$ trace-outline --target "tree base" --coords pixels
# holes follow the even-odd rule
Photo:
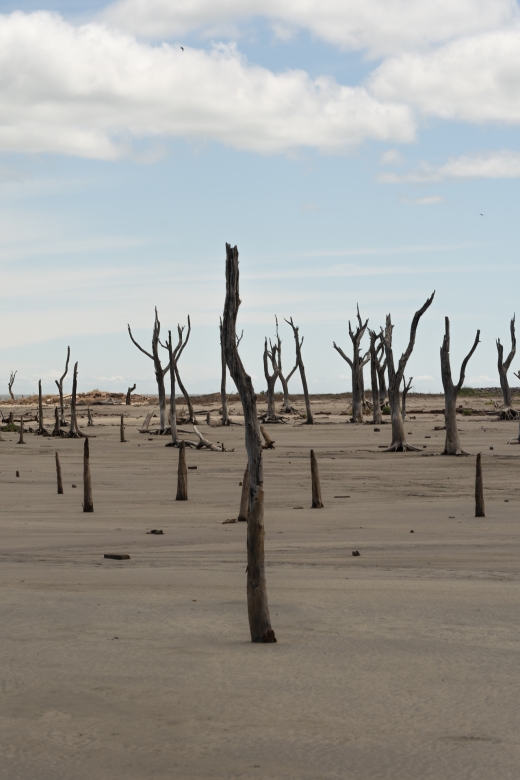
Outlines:
[[[457,449],[457,451],[453,452],[449,452],[445,449],[441,454],[447,456],[468,456],[471,454],[470,453],[461,449]]]
[[[505,421],[518,420],[520,417],[520,412],[511,407],[509,408],[505,408],[497,410],[498,416],[497,421]]]
[[[409,444],[405,441],[401,441],[393,443],[389,448],[388,448],[381,451],[385,453],[392,452],[406,452],[410,451],[417,452],[421,452],[422,450]]]

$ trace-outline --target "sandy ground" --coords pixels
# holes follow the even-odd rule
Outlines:
[[[506,444],[519,425],[475,416],[461,418],[462,442],[472,454],[482,450],[487,518],[475,519],[473,497],[475,459],[439,457],[443,444],[442,417],[424,413],[406,423],[410,441],[423,448],[420,453],[383,454],[379,445],[390,442],[390,426],[349,426],[338,402],[325,401],[315,407],[332,415],[318,415],[316,426],[270,425],[277,449],[265,453],[267,587],[277,645],[250,644],[245,593],[245,524],[222,524],[237,515],[245,457],[242,427],[200,429],[235,452],[188,451],[189,502],[175,502],[177,451],[164,446],[164,438],[137,432],[147,408],[131,407],[126,444],[120,443],[115,409],[97,408],[91,452],[95,513],[82,514],[82,442],[26,436],[26,446],[17,445],[16,433],[4,433],[0,445],[2,626],[0,644],[0,777],[4,780],[159,780],[174,779],[371,780],[516,780],[520,775],[520,480],[520,447]],[[310,509],[309,448],[318,455],[325,509]],[[66,494],[56,495],[54,450],[61,455]],[[441,408],[441,398],[409,401],[412,409]],[[103,553],[130,553],[130,561],[106,560]],[[151,528],[163,529],[164,536],[146,535]]]

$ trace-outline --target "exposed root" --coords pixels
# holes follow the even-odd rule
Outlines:
[[[410,451],[417,452],[422,452],[421,449],[413,446],[404,441],[400,441],[393,444],[387,449],[382,450],[383,453],[394,452],[406,452]]]
[[[286,420],[282,417],[278,415],[269,416],[265,413],[257,418],[263,423],[270,424],[282,423],[285,424]]]
[[[470,453],[461,449],[459,449],[455,452],[449,452],[445,449],[441,454],[447,456],[468,456],[472,453]]]
[[[497,410],[498,416],[497,420],[501,421],[505,421],[518,420],[520,416],[520,411],[516,410],[511,407],[507,408],[504,408]]]
[[[515,437],[517,438],[512,438],[509,440],[508,440],[507,444],[520,444],[520,437]]]

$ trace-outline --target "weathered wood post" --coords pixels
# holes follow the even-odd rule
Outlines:
[[[124,419],[124,415],[120,415],[120,442],[122,443],[126,443],[127,441],[125,437]]]
[[[63,494],[64,492],[63,487],[61,467],[58,453],[56,450],[55,455],[56,468],[57,482],[57,494]]]
[[[92,493],[92,488],[89,458],[89,440],[86,436],[84,443],[84,493],[83,512],[94,512]]]
[[[88,417],[87,427],[93,427],[94,425],[94,423],[91,410],[89,406],[87,409],[87,419]]]
[[[264,439],[265,442],[264,449],[274,449],[275,441],[271,439],[269,435],[265,429],[264,426],[260,426],[260,430]]]
[[[136,388],[136,383],[134,383],[133,387],[129,387],[126,394],[126,398],[125,401],[126,405],[131,405],[131,396],[132,392],[134,392]]]
[[[239,276],[238,249],[226,243],[226,295],[223,314],[222,333],[227,365],[241,399],[243,409],[245,426],[245,443],[248,456],[249,478],[249,491],[247,537],[247,593],[249,625],[252,642],[272,643],[277,641],[271,625],[268,603],[265,570],[264,531],[264,501],[262,448],[255,394],[251,378],[246,372],[238,352],[236,337],[236,321],[240,304],[239,291]]]
[[[188,500],[188,480],[186,460],[186,446],[184,441],[181,441],[179,445],[178,477],[176,501],[184,501]]]
[[[312,489],[312,508],[323,508],[321,493],[321,487],[318,466],[314,450],[311,449],[310,454],[311,469]]]
[[[42,393],[41,380],[39,380],[38,385],[38,393],[39,397],[38,402],[38,428],[37,435],[47,435],[47,432],[43,424],[43,408]]]
[[[23,415],[20,419],[20,434],[18,444],[24,444],[24,420]]]
[[[247,522],[248,518],[249,494],[249,468],[246,464],[242,485],[242,489],[239,513],[238,518],[238,522]]]
[[[483,489],[482,467],[481,458],[481,453],[478,453],[476,459],[476,468],[475,491],[475,517],[485,517],[485,511]]]

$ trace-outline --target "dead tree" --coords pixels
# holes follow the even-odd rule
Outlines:
[[[300,342],[299,333],[299,327],[295,326],[293,322],[293,318],[291,316],[290,320],[284,319],[292,328],[295,340],[296,354],[296,360],[300,373],[301,380],[303,388],[306,410],[306,420],[305,424],[310,424],[311,426],[314,422],[311,407],[306,377],[305,370],[301,354],[301,348],[305,337],[302,337]]]
[[[507,376],[508,371],[516,353],[515,315],[510,321],[511,345],[511,349],[505,361],[503,359],[504,348],[499,339],[497,339],[496,343],[498,354],[498,370],[503,397],[503,406],[499,413],[500,419],[505,420],[517,419],[520,413],[512,407],[512,397]]]
[[[291,378],[298,367],[298,363],[296,362],[293,368],[287,376],[287,377],[284,376],[282,366],[282,341],[279,336],[278,321],[277,317],[275,314],[276,328],[277,350],[277,361],[279,378],[283,389],[283,402],[280,410],[282,413],[291,414],[297,412],[290,401],[288,385]]]
[[[312,508],[323,508],[321,493],[321,487],[318,466],[314,451],[311,448],[310,455],[311,471],[312,493]]]
[[[25,444],[24,439],[24,419],[23,414],[20,419],[19,440],[16,444]]]
[[[58,453],[56,450],[55,455],[56,470],[57,480],[57,494],[64,494],[63,485],[61,467]]]
[[[38,385],[38,397],[39,395],[38,404],[38,429],[35,435],[41,435],[45,436],[49,435],[43,424],[43,410],[42,395],[41,380],[39,380]]]
[[[178,477],[176,500],[179,501],[184,501],[188,500],[188,480],[186,460],[186,451],[185,442],[181,441],[179,445]]]
[[[435,292],[414,315],[411,326],[408,346],[402,354],[396,371],[395,367],[392,344],[393,328],[390,313],[386,319],[386,327],[381,332],[385,349],[389,381],[388,392],[391,413],[392,433],[392,439],[391,446],[384,452],[397,452],[414,451],[418,449],[407,443],[405,438],[404,425],[399,400],[400,387],[408,360],[413,350],[419,320],[432,303]]]
[[[64,427],[67,425],[65,418],[64,402],[63,391],[63,382],[68,372],[68,369],[70,357],[70,346],[67,347],[67,355],[65,367],[65,371],[59,380],[54,380],[58,388],[60,400],[60,425]]]
[[[125,401],[126,405],[131,405],[131,396],[132,392],[134,392],[136,388],[136,384],[135,382],[133,386],[128,388],[126,395],[126,399]]]
[[[384,354],[384,345],[382,339],[377,351],[378,361],[378,365],[379,395],[381,409],[389,403],[386,379],[387,365],[386,357]],[[380,361],[384,355],[384,361]],[[379,356],[381,351],[381,359]]]
[[[476,459],[476,468],[475,491],[475,517],[485,517],[485,511],[483,489],[482,467],[481,458],[481,453],[478,453]]]
[[[462,362],[459,381],[457,385],[453,384],[451,373],[450,358],[450,325],[449,318],[445,316],[445,333],[442,346],[440,351],[441,371],[445,397],[445,418],[446,434],[444,455],[468,455],[461,447],[456,417],[456,403],[458,394],[464,382],[466,367],[479,342],[480,330],[477,330],[476,338],[470,351]]]
[[[227,367],[225,355],[224,345],[222,337],[222,318],[220,318],[220,334],[221,356],[221,395],[222,417],[222,426],[228,426],[232,424],[229,416],[226,387],[227,381]],[[243,330],[239,338],[237,335],[237,347],[238,347],[243,337]]]
[[[382,417],[379,392],[378,375],[378,369],[379,363],[377,355],[376,343],[380,336],[380,335],[369,329],[370,341],[370,351],[371,378],[372,400],[373,424],[377,425],[382,423]]]
[[[275,449],[275,440],[272,440],[267,432],[263,426],[260,426],[260,430],[263,437],[265,443],[262,445],[264,449]]]
[[[179,442],[177,431],[176,404],[176,379],[178,375],[177,367],[177,363],[187,343],[190,333],[190,320],[188,315],[188,332],[186,338],[183,337],[184,327],[178,326],[178,343],[174,349],[173,346],[171,331],[168,331],[168,339],[166,344],[161,344],[168,352],[170,364],[170,416],[171,446],[177,446]]]
[[[413,377],[410,377],[407,384],[404,375],[403,377],[403,387],[401,401],[401,411],[403,422],[406,418],[406,403],[407,395],[412,386]]]
[[[61,428],[60,417],[57,405],[54,410],[55,418],[55,422],[53,430],[51,434],[54,437],[66,437],[67,435]]]
[[[87,427],[93,427],[94,425],[94,423],[92,413],[90,407],[88,407],[87,410]]]
[[[158,390],[160,417],[160,433],[163,434],[166,428],[166,399],[164,379],[165,375],[170,369],[169,365],[163,368],[161,362],[158,349],[160,342],[160,330],[161,326],[158,317],[157,308],[155,308],[155,318],[152,339],[152,353],[148,352],[137,343],[132,334],[130,326],[128,323],[128,330],[130,338],[136,347],[153,361]]]
[[[76,410],[77,384],[78,364],[77,361],[74,366],[70,411],[70,427],[67,435],[71,438],[80,438],[84,436],[84,434],[80,432],[77,421]]]
[[[15,379],[17,371],[13,371],[15,372],[11,372],[10,377],[8,384],[9,394],[12,400],[14,400],[14,395],[12,389]]]
[[[84,472],[83,474],[84,490],[83,513],[94,511],[93,503],[91,476],[89,458],[89,440],[86,436],[84,443]]]
[[[121,415],[120,418],[120,442],[123,443],[127,443],[127,441],[125,437],[124,416],[125,415]]]
[[[370,358],[370,350],[363,356],[361,356],[360,347],[362,338],[367,328],[368,320],[363,324],[360,315],[358,305],[357,312],[358,327],[354,333],[349,320],[349,333],[353,346],[353,356],[352,361],[334,341],[333,346],[336,350],[350,366],[352,374],[352,415],[351,422],[356,423],[364,423],[363,410],[364,392],[363,369]]]
[[[268,603],[265,571],[263,463],[261,437],[257,412],[256,397],[251,378],[246,372],[239,355],[236,340],[236,322],[240,303],[239,294],[239,278],[238,249],[226,243],[226,295],[223,314],[222,331],[227,366],[241,398],[245,423],[245,443],[248,456],[249,491],[247,534],[247,590],[248,612],[251,640],[255,642],[271,643],[277,641],[271,625]],[[297,328],[295,334],[299,349]]]
[[[263,422],[272,421],[277,421],[275,406],[274,393],[276,382],[279,376],[279,371],[277,361],[277,345],[269,344],[270,349],[268,349],[267,337],[265,340],[263,357],[264,373],[267,384],[267,412]],[[269,361],[273,370],[272,374],[269,373]]]

